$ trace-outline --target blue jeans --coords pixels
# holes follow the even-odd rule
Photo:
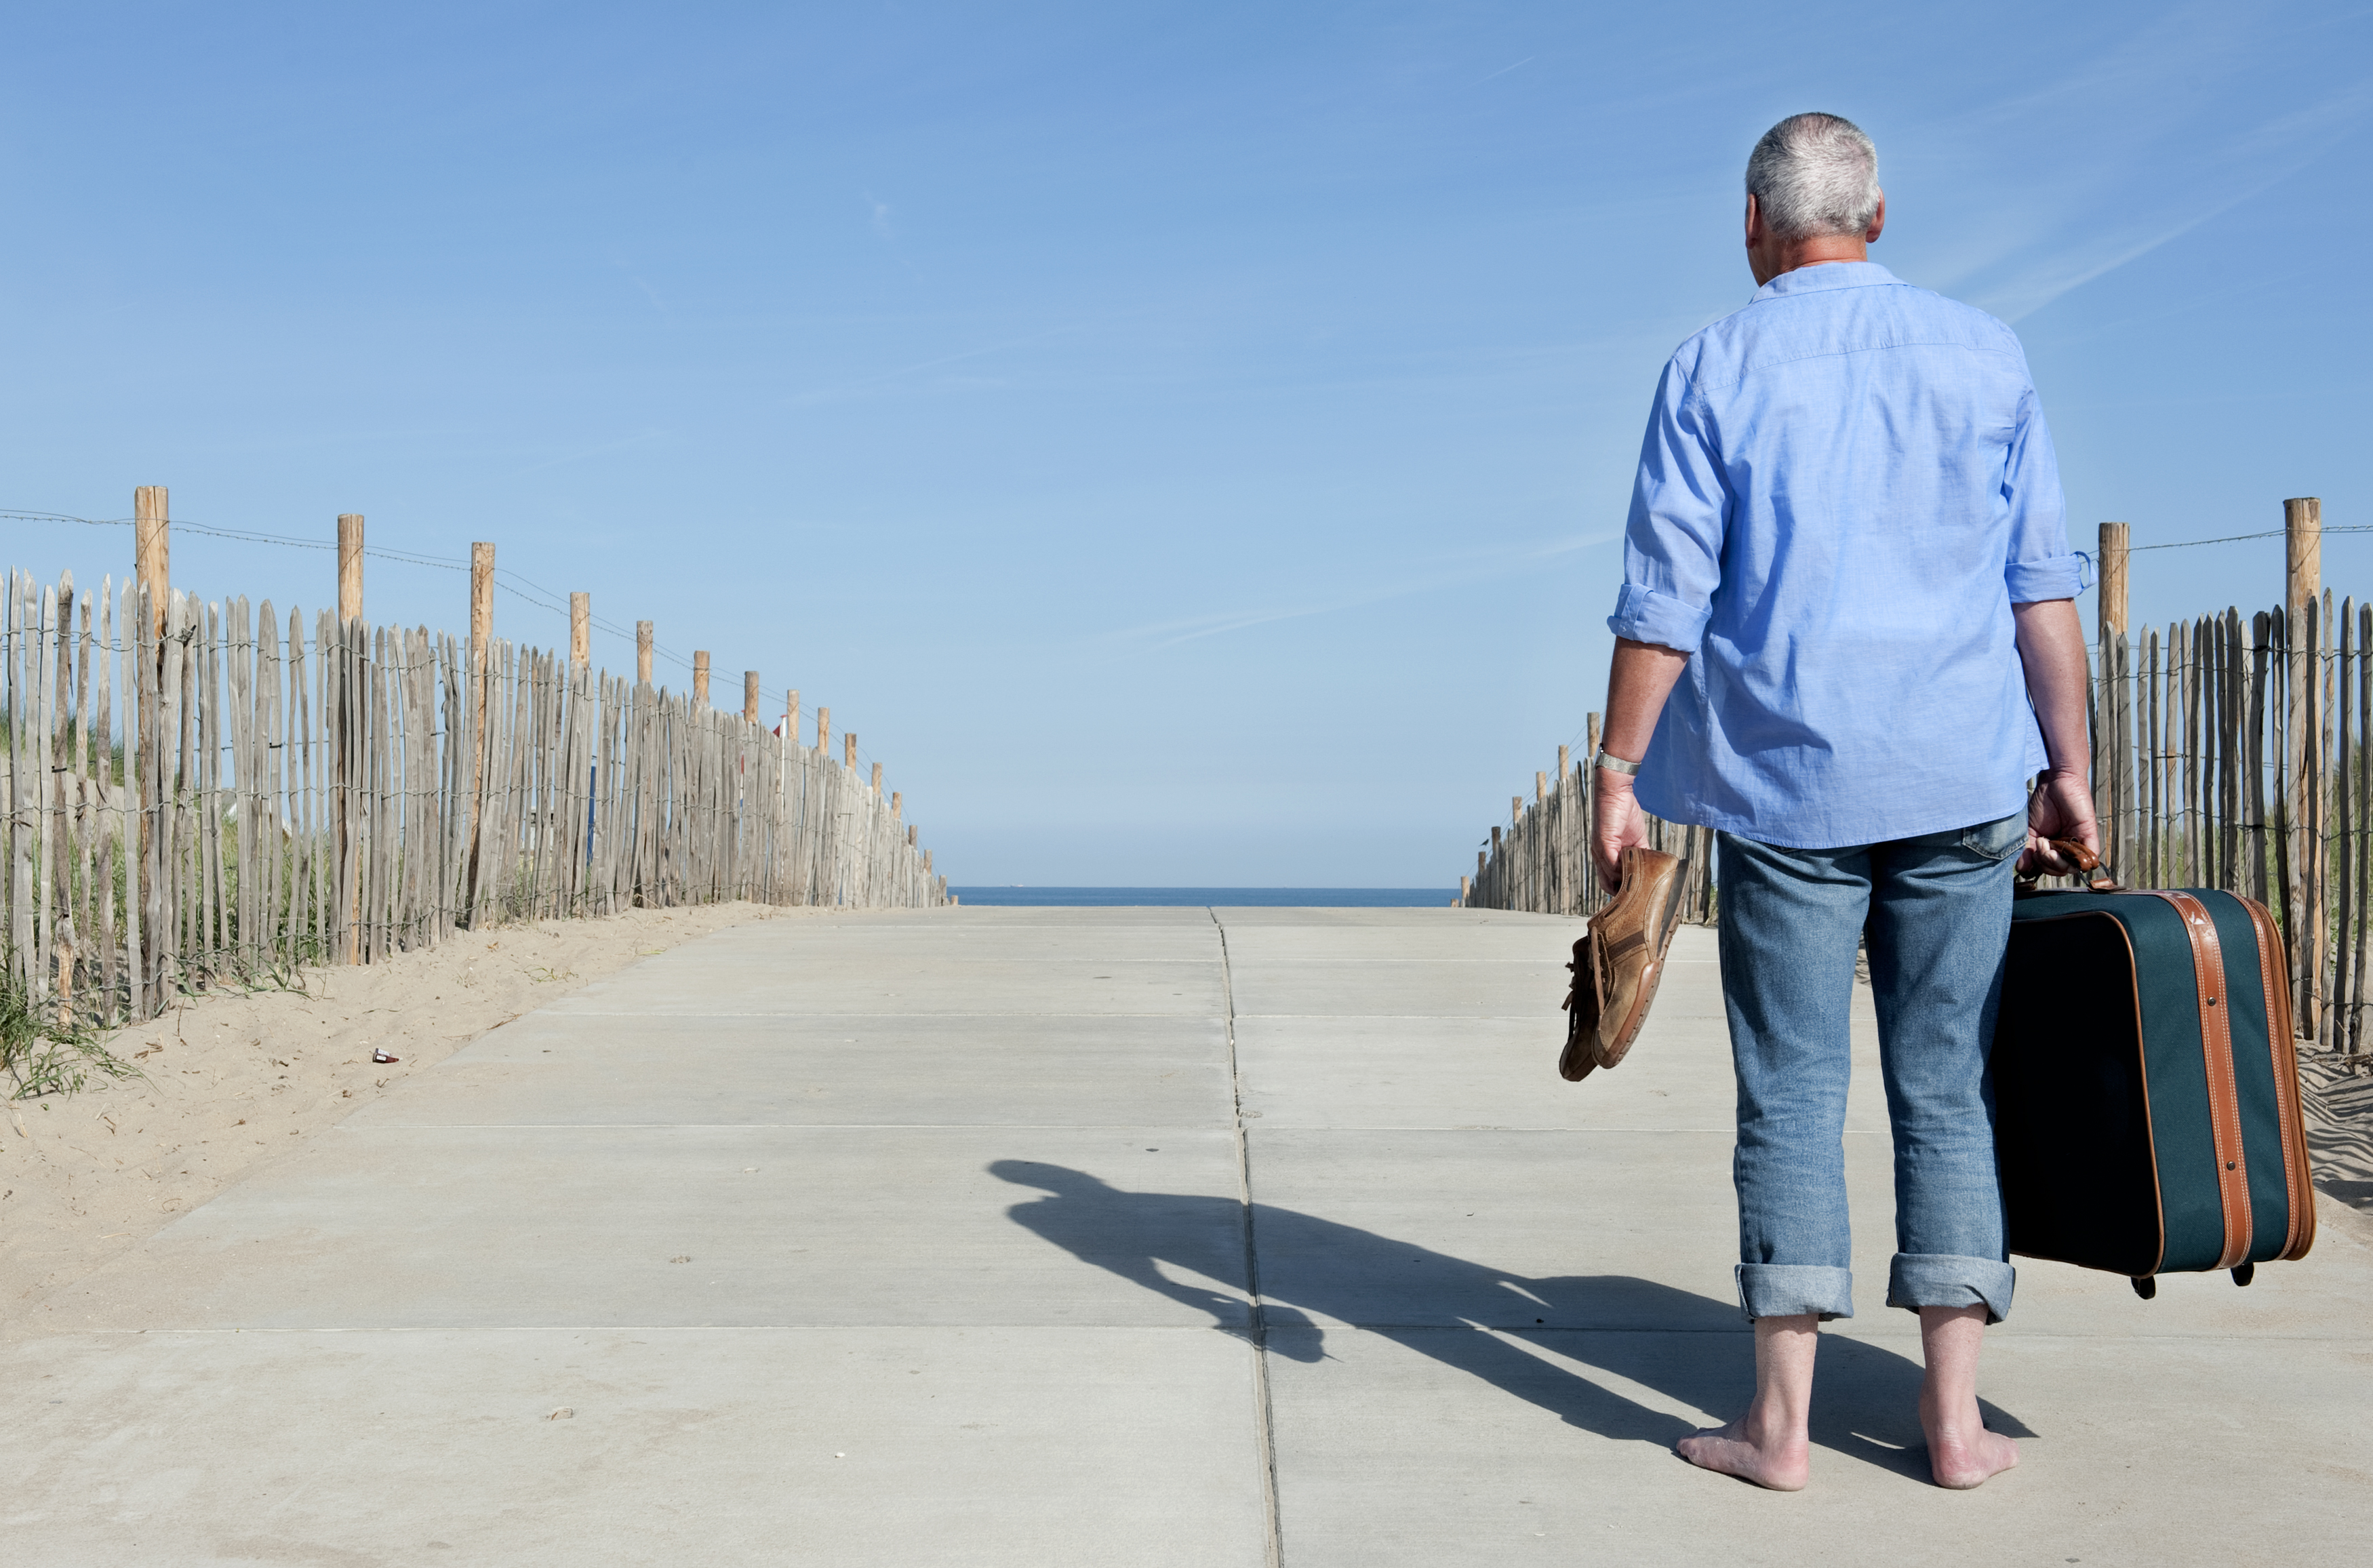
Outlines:
[[[1718,844],[1720,960],[1738,1090],[1734,1176],[1740,1206],[1741,1259],[1736,1277],[1742,1308],[1749,1318],[1814,1313],[1824,1318],[1852,1316],[1851,1240],[1842,1143],[1850,1067],[1850,1014],[1858,938],[1866,941],[1894,1147],[1897,1250],[1891,1263],[1887,1305],[1903,1307],[1985,1305],[1990,1323],[2008,1314],[2013,1289],[1994,1152],[1989,1052],[1999,1001],[2016,866],[2025,832],[2024,813],[1972,827],[1837,849],[1784,849],[1723,833]]]

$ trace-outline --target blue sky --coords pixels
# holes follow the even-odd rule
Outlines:
[[[1751,292],[1737,238],[1745,153],[1775,118],[1812,107],[1854,117],[1879,143],[1891,225],[1874,259],[2016,324],[2055,430],[2077,544],[2113,517],[2145,544],[2278,527],[2283,497],[2320,494],[2332,525],[2370,521],[2362,473],[2373,349],[2365,298],[2373,15],[2344,6],[1241,5],[84,6],[16,10],[0,53],[0,507],[123,518],[135,484],[168,484],[179,519],[327,540],[338,511],[364,512],[373,544],[454,558],[491,538],[506,568],[716,659],[722,687],[749,667],[856,729],[958,883],[1444,885],[1601,698],[1630,471],[1656,371],[1675,344]],[[2138,556],[2136,614],[2159,619],[2280,596],[2278,541]],[[315,607],[333,591],[325,555],[181,536],[177,583]],[[9,563],[88,579],[129,562],[129,531],[0,521]],[[466,618],[458,573],[372,561],[370,614],[458,629]],[[2373,593],[2373,537],[2334,536],[2326,581]],[[500,629],[549,645],[563,620],[507,597]]]

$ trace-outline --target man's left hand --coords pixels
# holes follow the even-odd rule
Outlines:
[[[2023,876],[2072,874],[2075,869],[2051,846],[2053,838],[2079,842],[2098,856],[2102,848],[2101,836],[2093,810],[2089,783],[2083,776],[2055,771],[2043,778],[2028,800],[2028,841],[2020,858],[2018,871]]]

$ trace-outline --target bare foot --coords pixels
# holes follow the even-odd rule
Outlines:
[[[1809,1445],[1805,1436],[1767,1435],[1760,1443],[1748,1436],[1748,1418],[1742,1418],[1724,1426],[1702,1430],[1678,1442],[1677,1451],[1692,1465],[1743,1479],[1768,1489],[1784,1492],[1803,1490],[1809,1478]]]
[[[1947,1420],[1942,1417],[1923,1396],[1921,1412],[1922,1423],[1927,1438],[1932,1475],[1938,1487],[1954,1490],[1971,1490],[2016,1465],[2019,1457],[2015,1441],[1985,1428],[1973,1398]]]

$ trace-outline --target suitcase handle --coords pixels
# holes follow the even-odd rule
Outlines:
[[[2111,892],[2125,891],[2106,868],[2099,855],[2077,840],[2055,837],[2046,840],[2052,848],[2074,866],[2078,873],[2089,873],[2087,885],[2094,892]],[[2042,872],[2021,874],[2018,880],[2031,888]]]

